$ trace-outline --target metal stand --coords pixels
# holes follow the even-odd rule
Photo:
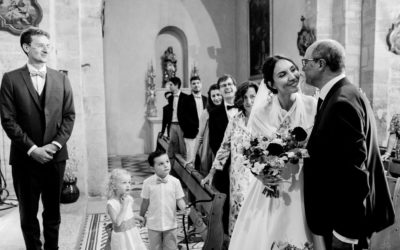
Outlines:
[[[5,178],[0,167],[0,211],[6,210],[15,207],[19,205],[7,202],[6,201],[9,196],[9,191],[7,190],[7,186]],[[5,205],[5,207],[2,206]]]

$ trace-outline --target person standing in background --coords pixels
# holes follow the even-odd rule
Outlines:
[[[168,98],[168,108],[164,109],[168,116],[166,117],[167,121],[167,127],[169,123],[170,131],[170,140],[168,150],[168,155],[171,160],[171,162],[174,157],[175,153],[180,153],[186,160],[186,150],[184,140],[184,134],[182,126],[182,122],[184,114],[183,112],[185,103],[185,100],[188,95],[181,92],[181,82],[180,78],[176,77],[171,77],[169,82],[167,83],[173,95]]]
[[[197,76],[193,76],[190,80],[191,89],[192,93],[186,98],[185,104],[183,107],[183,113],[182,118],[180,121],[180,125],[183,131],[184,140],[186,149],[186,156],[185,161],[193,155],[195,144],[195,139],[198,133],[199,129],[199,123],[200,117],[207,104],[207,98],[201,94],[202,84],[200,78]]]
[[[234,101],[237,88],[235,79],[230,75],[226,74],[218,79],[217,84],[220,90],[220,92],[223,98],[223,105],[218,106],[210,111],[209,122],[209,143],[214,156],[216,154],[221,145],[228,122],[237,114],[238,110],[234,105]],[[226,164],[222,171],[218,171],[213,178],[213,184],[218,191],[227,195],[223,210],[223,225],[225,234],[229,236],[229,194],[230,182],[229,177],[230,167],[230,156],[225,164]]]

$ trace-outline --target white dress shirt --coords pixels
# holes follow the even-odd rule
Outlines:
[[[27,66],[30,73],[35,72],[39,72],[44,73],[45,78],[44,76],[42,79],[42,77],[38,75],[34,76],[31,75],[31,78],[34,88],[40,96],[44,88],[46,77],[47,70],[46,69],[46,65],[43,65],[41,69],[36,69],[35,67],[28,63]]]
[[[203,104],[202,97],[201,93],[197,94],[195,94],[193,93],[194,98],[196,103],[196,107],[199,120],[200,120],[201,115],[203,111]]]
[[[173,107],[172,122],[178,122],[177,112],[178,106],[179,97],[181,92],[182,91],[179,91],[175,94],[173,94]]]

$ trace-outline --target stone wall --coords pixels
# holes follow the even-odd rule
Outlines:
[[[73,133],[68,143],[71,158],[77,163],[78,186],[83,194],[98,196],[103,192],[105,186],[107,170],[107,157],[105,119],[104,75],[103,62],[103,50],[101,16],[102,0],[81,0],[77,1],[61,0],[39,1],[39,3],[43,10],[43,17],[39,27],[49,32],[55,49],[51,55],[47,66],[60,70],[67,70],[73,88],[76,113],[76,119]],[[23,66],[27,60],[19,45],[19,37],[1,30],[0,37],[2,48],[0,52],[0,78],[3,73],[15,68]],[[2,167],[7,171],[7,177],[10,181],[11,170],[8,165],[9,141],[3,130],[0,138]]]

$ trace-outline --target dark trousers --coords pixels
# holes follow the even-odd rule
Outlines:
[[[40,228],[37,216],[40,196],[41,196],[43,207],[43,214],[42,212],[43,222],[44,249],[49,250],[58,249],[59,226],[61,221],[60,210],[60,197],[66,161],[43,165],[39,164],[12,165],[12,174],[14,187],[19,203],[20,220],[22,232],[27,250],[38,250],[42,249],[42,244],[40,240]]]
[[[216,189],[220,192],[226,194],[226,199],[223,208],[223,213],[222,220],[224,231],[226,235],[229,235],[229,222],[230,200],[230,173],[231,157],[229,156],[226,162],[222,171],[216,171],[213,181],[213,184]]]

